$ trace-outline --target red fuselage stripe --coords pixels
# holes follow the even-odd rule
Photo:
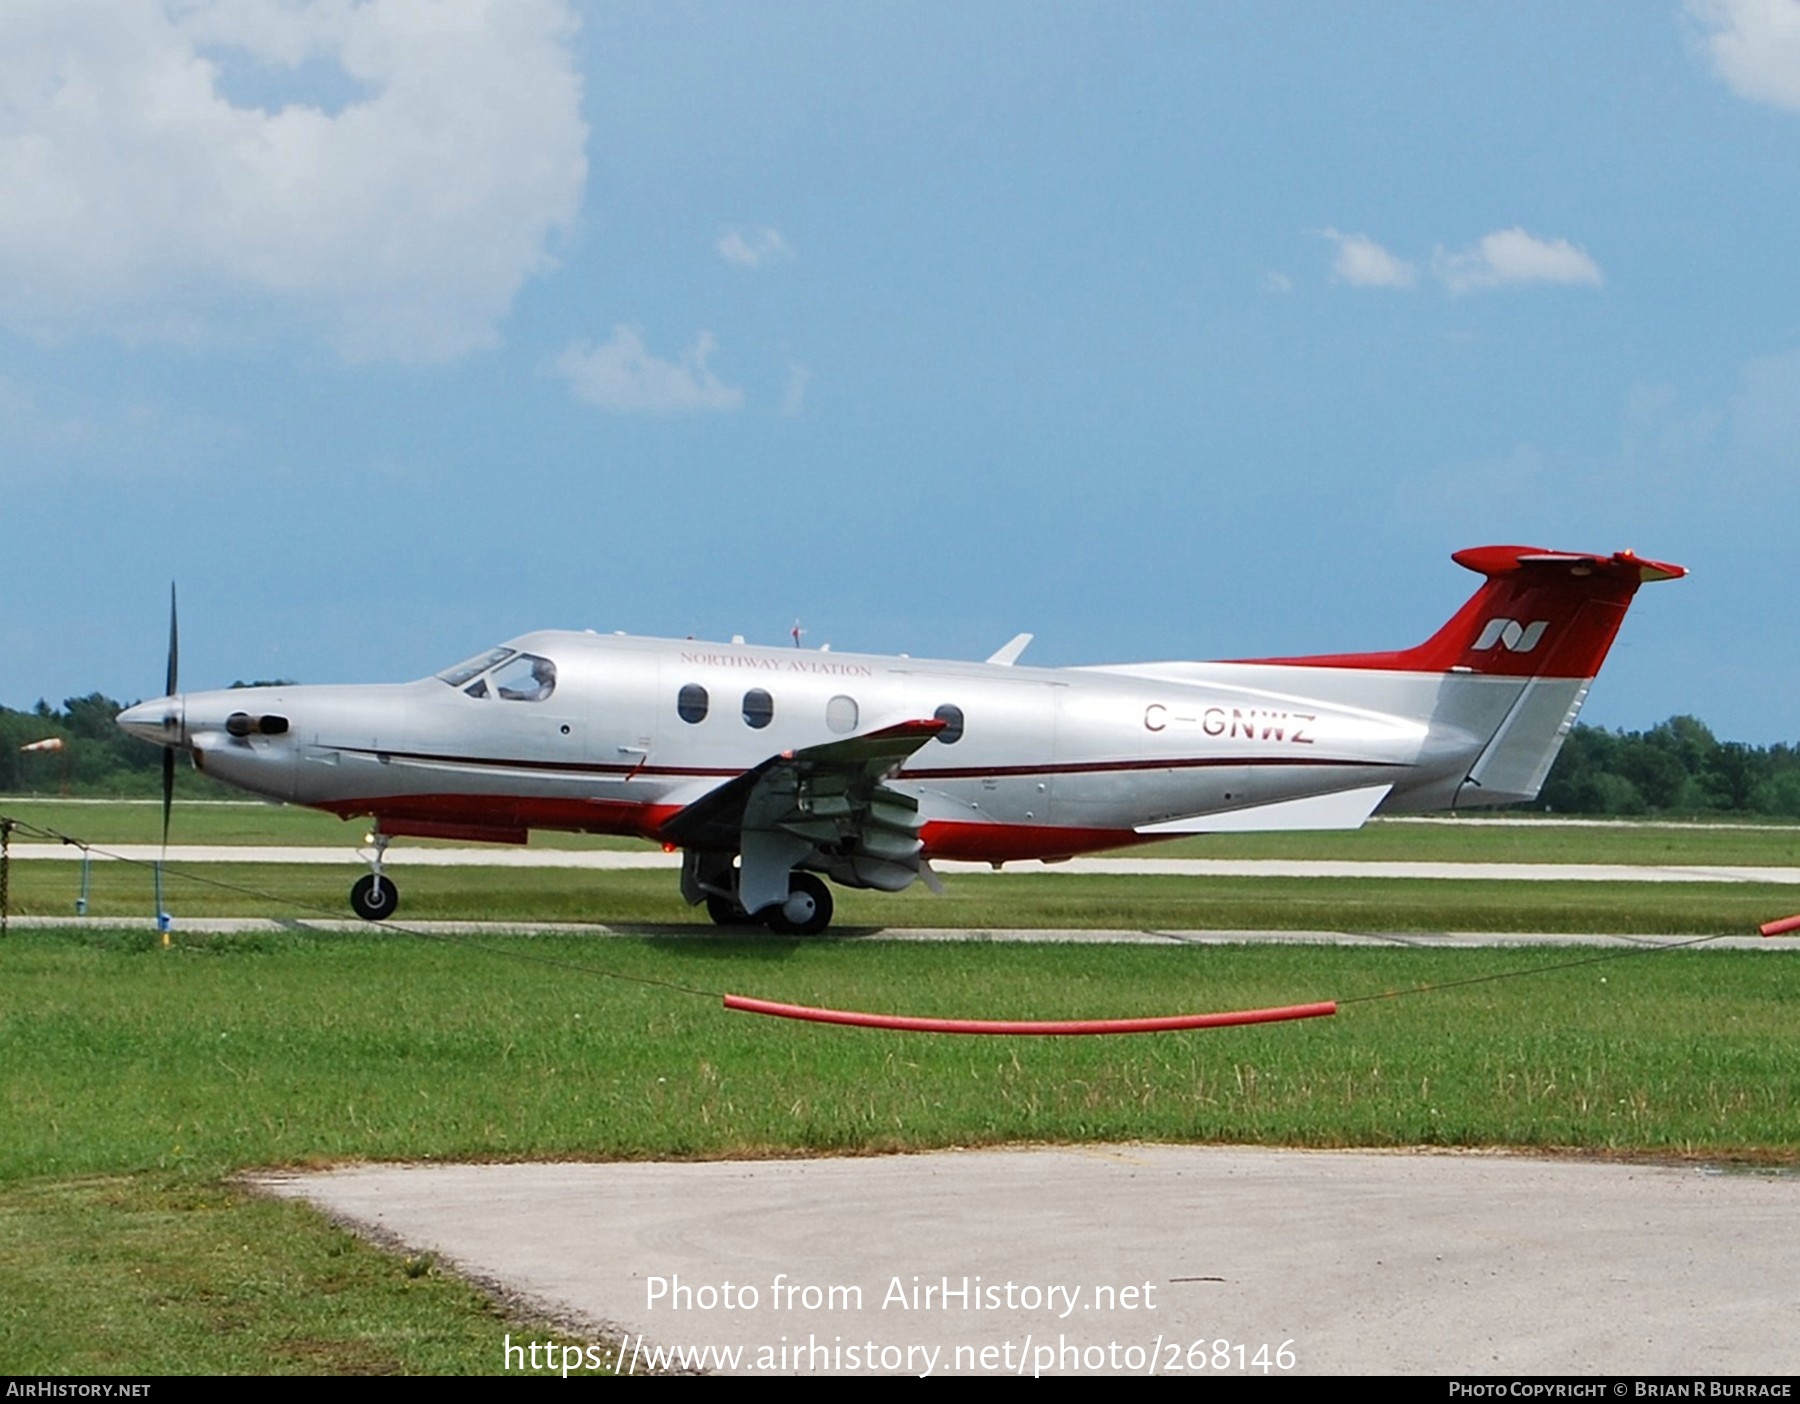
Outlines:
[[[474,839],[476,830],[500,832],[544,829],[660,840],[660,827],[681,810],[681,806],[615,801],[445,793],[429,795],[399,795],[327,803],[315,806],[345,819],[373,816],[397,835],[428,826],[433,831],[422,836],[452,836],[434,831],[455,827]],[[926,857],[986,862],[1063,858],[1099,850],[1138,845],[1163,836],[1145,836],[1128,829],[980,822],[928,821],[920,831]],[[487,841],[519,841],[510,833]]]

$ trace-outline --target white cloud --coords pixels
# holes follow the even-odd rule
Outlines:
[[[1610,452],[1597,445],[1519,443],[1508,452],[1399,475],[1391,507],[1398,522],[1473,539],[1514,539],[1554,546],[1581,544],[1580,533],[1598,530],[1588,541],[1604,545],[1612,533],[1644,533],[1643,545],[1659,539],[1677,560],[1693,548],[1673,544],[1701,537],[1723,544],[1774,538],[1787,530],[1800,503],[1800,482],[1792,468],[1800,458],[1800,348],[1743,363],[1731,393],[1706,403],[1684,403],[1674,385],[1648,384],[1631,387],[1620,406],[1618,447]],[[1625,545],[1632,536],[1618,534],[1609,544]]]
[[[219,417],[171,409],[152,400],[97,398],[80,390],[52,383],[35,386],[0,376],[0,484],[64,486],[76,478],[130,480],[191,480],[224,462],[241,462],[247,439],[241,425]]]
[[[1559,509],[1558,485],[1566,481],[1570,469],[1534,444],[1523,442],[1492,458],[1447,463],[1402,477],[1392,502],[1395,519],[1413,528],[1426,527],[1459,540],[1525,540],[1552,534],[1546,523]]]
[[[1326,228],[1321,233],[1337,245],[1337,255],[1332,266],[1335,278],[1352,286],[1399,288],[1411,287],[1416,280],[1416,271],[1413,265],[1395,256],[1379,244],[1363,235],[1345,235],[1333,228]]]
[[[544,243],[576,218],[586,174],[579,82],[569,44],[576,20],[563,0],[6,0],[0,21],[0,321],[44,335],[97,329],[128,335],[212,335],[258,311],[315,324],[351,356],[447,358],[496,340],[495,328],[525,278],[550,266]],[[295,101],[272,110],[222,91],[222,72],[248,73],[272,88],[302,64],[340,73],[350,100],[334,112]]]
[[[1690,0],[1689,11],[1710,30],[1706,42],[1719,75],[1739,97],[1800,110],[1800,0]]]
[[[1452,293],[1537,282],[1598,285],[1604,280],[1600,268],[1586,252],[1564,239],[1541,241],[1517,226],[1484,235],[1473,247],[1453,254],[1439,247],[1433,257],[1433,272]]]
[[[614,414],[641,413],[666,416],[707,412],[736,411],[744,406],[744,391],[721,382],[706,364],[716,348],[714,336],[703,329],[691,347],[672,362],[650,354],[638,329],[622,324],[615,327],[611,340],[601,346],[585,342],[572,343],[555,362],[554,369],[568,382],[577,398]]]
[[[1793,465],[1800,460],[1800,349],[1749,362],[1741,370],[1739,390],[1730,398],[1729,415],[1733,462],[1745,478],[1764,483],[1779,483],[1785,488],[1794,482]]]
[[[793,249],[778,231],[771,227],[752,230],[746,233],[732,226],[725,230],[715,244],[716,250],[725,261],[737,267],[753,268],[774,259],[791,259],[794,255]]]
[[[780,411],[784,417],[795,417],[803,413],[807,391],[811,377],[809,369],[798,363],[790,363]]]
[[[1295,285],[1293,279],[1287,275],[1278,271],[1269,270],[1262,273],[1260,281],[1264,291],[1279,295],[1286,295],[1293,292]]]

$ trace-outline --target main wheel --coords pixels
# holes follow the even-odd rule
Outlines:
[[[350,891],[350,905],[359,917],[371,921],[380,921],[390,918],[398,908],[398,891],[391,878],[383,875],[378,879],[372,872],[358,880]]]
[[[789,895],[785,902],[768,908],[762,920],[773,934],[808,936],[820,934],[827,928],[832,918],[834,906],[830,890],[823,881],[811,873],[797,872],[790,875]]]
[[[705,904],[707,912],[714,924],[723,927],[734,927],[752,924],[754,920],[733,900],[720,894],[714,893],[706,895]]]

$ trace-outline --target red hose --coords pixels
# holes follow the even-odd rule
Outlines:
[[[1800,914],[1766,923],[1759,928],[1762,936],[1769,937],[1800,929]]]
[[[819,1008],[780,1003],[727,993],[722,998],[727,1009],[793,1019],[891,1030],[965,1034],[1059,1035],[1144,1033],[1278,1022],[1335,1015],[1335,1001],[1251,1010],[1144,1018],[1052,1021],[1030,1020],[974,1020],[913,1017]]]

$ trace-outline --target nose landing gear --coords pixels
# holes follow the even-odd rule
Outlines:
[[[357,915],[365,920],[378,922],[390,918],[397,909],[399,898],[397,886],[383,874],[382,863],[385,849],[392,840],[375,829],[368,838],[374,849],[370,862],[372,871],[353,884],[349,897],[350,905]]]

